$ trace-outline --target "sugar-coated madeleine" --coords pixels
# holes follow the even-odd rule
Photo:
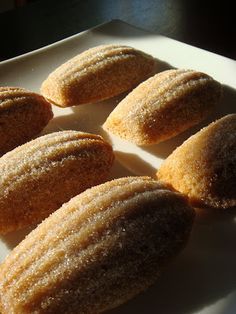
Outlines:
[[[71,59],[53,71],[43,83],[41,89],[42,94],[53,103],[59,106],[64,107],[100,101],[114,96],[133,88],[148,77],[152,75],[155,63],[153,58],[149,55],[143,52],[131,47],[119,45],[101,45],[87,50]]]
[[[104,182],[107,178],[114,158],[111,146],[106,142],[100,136],[76,131],[62,131],[43,136],[29,142],[5,154],[0,160],[0,234],[16,230],[40,221],[58,208],[72,197],[92,186]]]
[[[111,181],[87,190],[69,201],[44,221],[21,242],[6,259],[0,267],[0,309],[2,314],[53,313],[61,314],[70,313],[90,314],[104,312],[125,302],[151,285],[159,275],[163,267],[179,253],[187,243],[194,219],[194,211],[188,204],[185,198],[178,193],[169,190],[162,184],[155,180],[145,177],[128,177]]]
[[[157,177],[164,182],[169,184],[179,191],[188,196],[193,203],[198,206],[206,206],[218,208],[226,208],[236,206],[236,114],[230,114],[210,124],[194,135],[187,140],[170,155],[163,163],[157,173]]]
[[[111,113],[104,124],[104,128],[109,132],[138,145],[146,145],[155,144],[163,141],[175,136],[203,120],[210,113],[217,103],[221,95],[221,84],[216,81],[206,74],[192,70],[175,70],[171,69],[159,73],[142,83],[123,99]]]
[[[26,142],[38,135],[53,117],[51,106],[42,96],[38,94],[19,87],[0,87],[0,155],[1,155]]]

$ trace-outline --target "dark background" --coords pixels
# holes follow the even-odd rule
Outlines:
[[[231,58],[236,59],[236,31],[234,1],[170,0],[135,0],[131,1],[123,0],[36,0],[32,1],[22,1],[25,5],[17,8],[0,14],[0,30],[1,34],[0,51],[0,60],[7,59],[52,43],[59,40],[99,24],[115,19],[120,19],[134,25],[175,39]]]

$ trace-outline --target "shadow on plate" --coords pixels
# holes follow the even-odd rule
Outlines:
[[[155,63],[154,74],[158,74],[158,73],[168,70],[173,69],[175,68],[168,63],[156,58],[153,59],[155,59]]]
[[[227,114],[234,113],[236,112],[236,90],[233,88],[227,85],[222,85],[223,89],[223,92],[221,100],[218,105],[215,112],[214,117],[214,118],[218,118],[217,119]]]
[[[103,135],[102,133],[103,131],[101,127],[110,113],[116,106],[126,95],[128,93],[124,93],[109,100],[102,101],[97,103],[87,104],[71,107],[69,114],[65,112],[65,115],[55,116],[53,120],[51,120],[48,126],[45,130],[47,133],[60,130],[76,130]],[[63,113],[64,108],[61,108],[62,112]]]
[[[132,175],[149,176],[154,177],[156,172],[156,168],[153,167],[148,163],[137,155],[135,154],[118,151],[115,151],[116,160],[126,169],[126,171],[125,175],[127,175],[127,170]]]
[[[134,173],[127,168],[125,164],[122,164],[118,158],[117,159],[116,152],[115,151],[115,155],[116,157],[111,171],[110,178],[110,179],[114,179],[123,177],[128,176],[134,176]]]
[[[212,211],[202,212],[198,212],[196,221],[189,244],[186,248],[163,272],[156,284],[150,288],[144,293],[122,306],[109,312],[111,314],[128,314],[132,313],[141,314],[145,313],[152,314],[160,313],[171,314],[186,314],[195,313],[231,294],[236,292],[236,270],[235,266],[236,260],[235,244],[236,232],[236,209],[229,212]],[[231,301],[230,307],[236,311],[236,303],[234,298],[233,305]],[[209,313],[216,313],[215,311]]]
[[[11,250],[21,242],[37,225],[36,224],[33,226],[29,227],[13,232],[7,234],[0,237],[0,241],[4,243],[7,247],[7,248]]]

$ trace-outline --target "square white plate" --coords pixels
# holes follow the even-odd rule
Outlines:
[[[55,117],[44,131],[46,133],[63,129],[73,129],[98,133],[111,140],[116,154],[116,162],[111,177],[120,177],[128,175],[146,175],[155,176],[156,170],[164,159],[179,145],[188,137],[216,118],[226,114],[235,112],[236,100],[236,62],[232,60],[179,42],[168,38],[139,29],[120,21],[115,20],[38,50],[0,63],[0,86],[20,86],[38,92],[41,84],[51,71],[64,62],[79,53],[91,47],[102,44],[115,43],[130,45],[151,54],[159,60],[159,71],[172,67],[196,69],[208,73],[224,85],[224,94],[222,100],[215,113],[209,120],[174,138],[163,143],[145,148],[141,148],[112,136],[108,136],[101,127],[106,118],[118,102],[124,95],[108,101],[71,108],[64,109],[53,107]],[[167,268],[155,285],[133,300],[117,309],[110,312],[114,314],[157,314],[188,314],[192,313],[211,314],[232,314],[236,312],[236,214],[232,212],[216,213],[203,213],[197,217],[191,238],[187,247]],[[20,241],[30,229],[26,229],[0,238],[0,262]]]

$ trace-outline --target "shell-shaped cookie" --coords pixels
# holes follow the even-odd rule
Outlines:
[[[108,175],[113,162],[113,152],[111,146],[103,140],[101,136],[75,131],[62,131],[43,136],[29,142],[5,154],[0,160],[0,233],[3,234],[32,224],[40,221],[58,208],[72,197],[90,187],[104,182]]]
[[[171,185],[177,190],[188,196],[195,206],[208,206],[218,208],[226,208],[236,206],[236,114],[230,114],[212,123],[191,137],[173,152],[163,163],[157,173],[159,179]]]
[[[155,144],[173,137],[201,121],[212,111],[219,99],[221,94],[221,85],[209,76],[203,73],[191,70],[167,70],[155,75],[142,83],[123,99],[111,113],[104,124],[104,128],[108,131],[126,140],[133,142],[138,145],[146,145]]]
[[[185,198],[178,193],[169,190],[157,181],[146,177],[128,177],[111,181],[87,190],[74,198],[64,205],[43,222],[20,243],[7,258],[0,268],[0,308],[2,314],[51,313],[63,314],[70,313],[91,314],[106,311],[126,301],[152,284],[159,275],[162,268],[184,248],[189,237],[194,217],[194,211],[187,203]]]
[[[42,94],[53,103],[62,107],[70,106],[100,101],[114,96],[133,88],[152,74],[155,62],[151,56],[131,47],[119,45],[102,45],[90,49],[82,53],[71,59],[51,73],[43,83],[41,89]]]
[[[8,151],[30,140],[40,133],[53,116],[51,105],[40,95],[22,88],[14,87],[0,87],[0,155],[2,155]]]

